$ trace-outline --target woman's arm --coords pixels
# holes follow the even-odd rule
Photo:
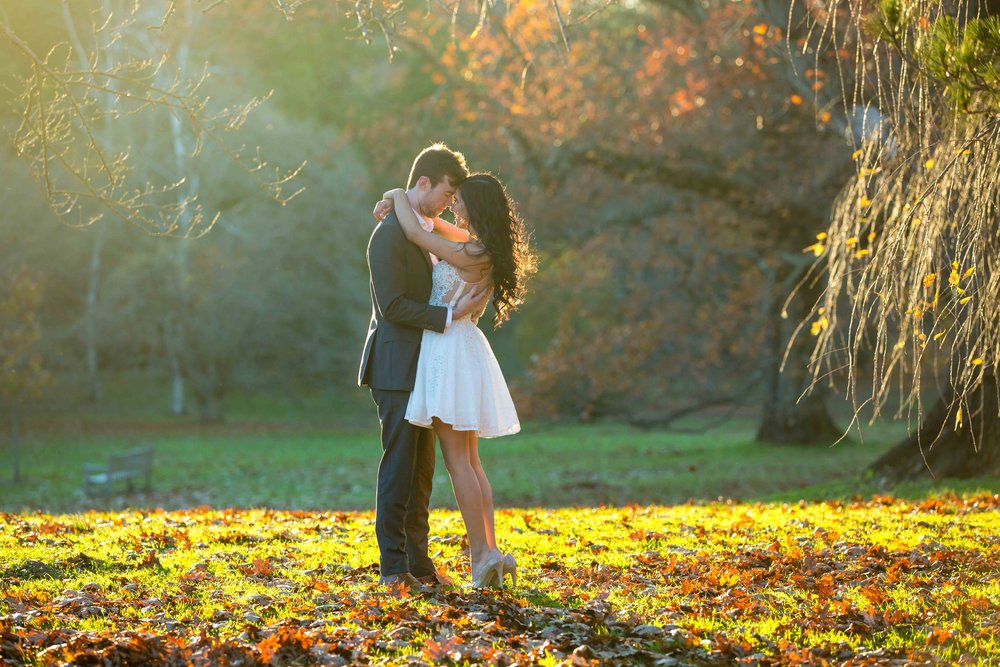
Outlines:
[[[435,233],[451,241],[466,242],[470,240],[471,236],[468,230],[440,218],[433,218],[434,228]],[[381,221],[394,207],[394,200],[390,197],[386,197],[376,203],[372,213],[376,221]]]
[[[470,268],[488,262],[488,257],[482,254],[475,254],[475,250],[469,252],[470,244],[464,242],[449,240],[432,232],[424,230],[411,206],[404,190],[396,189],[385,194],[386,198],[391,197],[393,201],[396,214],[404,234],[408,240],[458,268]]]
[[[434,233],[451,241],[457,241],[460,243],[467,243],[472,237],[468,229],[463,229],[460,227],[440,218],[434,218]]]
[[[463,243],[469,241],[471,237],[470,233],[465,229],[439,218],[433,218],[435,233],[449,240]]]

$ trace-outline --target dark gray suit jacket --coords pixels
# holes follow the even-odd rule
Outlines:
[[[374,230],[369,241],[367,257],[370,274],[370,288],[373,310],[359,370],[358,385],[367,385],[373,389],[411,391],[414,384],[417,362],[423,328],[438,332],[444,332],[447,318],[447,307],[428,305],[432,283],[431,275],[432,263],[428,253],[406,239],[395,213],[391,212]]]

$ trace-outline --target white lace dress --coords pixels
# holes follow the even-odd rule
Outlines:
[[[411,423],[425,427],[432,425],[432,417],[436,417],[459,431],[476,431],[482,439],[518,433],[520,426],[516,411],[500,367],[486,337],[468,315],[455,321],[442,333],[425,330],[423,334],[414,388],[410,396],[405,417]],[[454,305],[468,286],[453,266],[440,260],[433,269],[430,305]]]

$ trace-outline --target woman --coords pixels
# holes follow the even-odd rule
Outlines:
[[[510,574],[516,586],[516,562],[511,555],[501,553],[496,544],[492,490],[479,458],[478,439],[514,434],[520,429],[516,411],[497,361],[475,318],[470,315],[452,322],[443,334],[424,330],[413,391],[405,414],[408,422],[435,428],[468,536],[473,587],[502,587],[505,574]],[[495,327],[500,325],[523,300],[525,279],[534,270],[534,258],[528,247],[528,236],[502,184],[490,174],[476,174],[463,181],[457,189],[452,209],[461,227],[434,218],[434,233],[423,229],[402,188],[385,193],[385,206],[375,208],[377,216],[392,205],[407,239],[440,258],[433,271],[432,305],[451,305],[470,287],[488,280],[492,285]]]

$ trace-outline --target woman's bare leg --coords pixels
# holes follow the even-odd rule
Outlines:
[[[495,533],[494,504],[491,485],[483,468],[479,457],[477,433],[472,432],[469,437],[470,445],[470,462],[478,480],[481,493],[486,540],[491,550],[497,549]]]
[[[475,433],[470,436],[470,452],[471,464],[478,478],[482,495],[485,528],[489,544],[497,553],[501,553],[497,547],[495,532],[495,516],[492,489],[479,457],[478,437]],[[517,561],[511,553],[502,554],[502,568],[501,581],[506,576],[511,576],[512,582],[515,587],[517,582]]]
[[[452,482],[453,489],[467,532],[473,571],[496,548],[488,542],[483,503],[483,494],[478,477],[472,465],[469,432],[456,431],[449,425],[434,419],[434,428],[438,436],[447,468]]]

